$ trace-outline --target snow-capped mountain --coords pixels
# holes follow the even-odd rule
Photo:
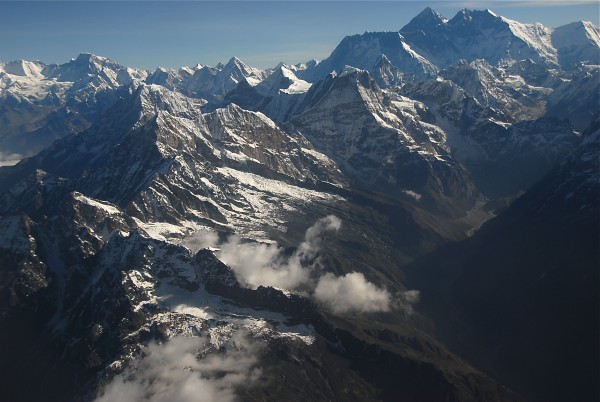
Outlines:
[[[85,130],[103,112],[111,106],[119,96],[119,90],[125,85],[140,83],[146,76],[146,72],[124,67],[106,58],[88,54],[80,54],[77,58],[61,65],[46,65],[40,62],[16,61],[0,65],[0,109],[4,123],[0,128],[0,152],[7,163],[14,163],[25,156],[35,154],[58,138]]]
[[[549,67],[555,67],[559,65],[558,49],[563,45],[553,39],[561,36],[555,34],[553,29],[539,24],[524,24],[499,16],[488,10],[460,10],[450,21],[429,8],[427,8],[399,31],[407,42],[418,52],[431,61],[437,66],[443,68],[453,64],[462,59],[469,61],[484,59],[492,65],[510,64],[520,60],[529,59]],[[569,35],[578,46],[583,46],[586,40]]]
[[[410,47],[399,32],[367,32],[361,35],[349,36],[343,39],[329,57],[313,67],[305,69],[297,74],[303,79],[313,82],[321,79],[334,70],[340,74],[346,66],[365,69],[374,74],[383,54],[394,65],[400,67],[401,81],[411,81],[436,75],[437,67]]]
[[[301,95],[307,92],[312,84],[298,78],[294,71],[299,71],[292,66],[287,66],[280,63],[268,77],[258,84],[253,86],[246,81],[241,82],[236,88],[228,93],[225,99],[226,103],[234,103],[246,109],[251,110],[260,111],[266,114],[275,121],[284,122],[290,119],[295,113],[296,108],[303,98]]]
[[[172,90],[176,90],[188,96],[205,99],[208,101],[212,108],[222,105],[224,96],[242,82],[246,82],[253,86],[259,83],[267,76],[266,72],[246,65],[239,59],[233,56],[226,65],[220,64],[215,67],[203,66],[197,66],[193,69],[187,68],[183,68],[176,71],[162,68],[157,69],[153,74],[149,76],[146,82],[150,84],[158,84],[166,87]]]
[[[600,31],[592,23],[584,21],[575,22],[556,28],[552,33],[552,43],[557,50],[557,55],[561,65],[566,68],[572,67],[582,63],[596,65],[598,64],[600,57],[598,53],[598,47],[600,47]]]
[[[372,32],[345,37],[326,60],[259,70],[234,57],[226,64],[145,71],[124,67],[104,57],[84,53],[60,66],[22,60],[0,64],[0,164],[0,186],[0,327],[9,329],[0,332],[0,400],[103,401],[171,396],[208,395],[215,400],[333,400],[484,401],[564,400],[566,389],[578,400],[590,395],[573,374],[554,392],[544,388],[544,381],[560,382],[553,373],[576,364],[558,335],[530,348],[537,352],[522,360],[528,344],[519,333],[541,340],[550,323],[584,333],[592,320],[585,307],[580,319],[562,304],[560,286],[581,307],[595,288],[590,285],[577,294],[577,283],[594,284],[598,205],[598,132],[600,44],[598,29],[586,21],[555,28],[509,20],[490,11],[462,10],[450,20],[427,8],[398,32]],[[599,366],[581,357],[586,367],[571,370],[592,379]],[[591,337],[581,337],[582,348],[592,350]],[[563,367],[540,357],[557,355]],[[499,326],[487,325],[487,317],[497,317]]]

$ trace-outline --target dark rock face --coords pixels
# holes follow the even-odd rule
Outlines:
[[[486,225],[473,238],[458,246],[426,260],[412,271],[418,286],[423,289],[424,303],[439,319],[440,331],[458,351],[463,352],[488,372],[502,379],[532,400],[559,401],[568,398],[593,401],[598,391],[594,384],[599,372],[596,356],[598,352],[598,304],[594,302],[599,292],[597,262],[600,257],[597,246],[600,236],[597,223],[599,218],[598,133],[597,128],[595,134],[586,136],[581,146],[497,218]],[[453,320],[442,316],[458,318]]]
[[[483,194],[492,199],[508,196],[526,190],[539,180],[567,153],[573,150],[581,140],[570,121],[555,118],[543,117],[506,124],[500,123],[510,112],[503,113],[498,110],[485,107],[473,96],[451,81],[431,81],[407,85],[402,88],[402,94],[424,102],[438,121],[449,128],[448,143],[451,147],[453,156],[469,170],[477,187]]]

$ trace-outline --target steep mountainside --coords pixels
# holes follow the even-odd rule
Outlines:
[[[579,148],[497,218],[487,224],[471,239],[425,259],[409,269],[409,283],[422,290],[422,308],[430,312],[438,326],[437,333],[452,344],[453,349],[535,401],[594,400],[598,397],[597,379],[599,374],[598,359],[598,281],[600,202],[599,132],[597,123],[593,133],[588,134]]]
[[[411,197],[439,213],[460,216],[475,204],[477,193],[466,170],[449,156],[444,132],[422,121],[418,113],[423,110],[418,103],[399,97],[387,97],[366,71],[348,70],[316,88],[323,95],[311,97],[313,104],[290,121],[319,148],[336,161],[344,171],[361,185],[399,197]]]

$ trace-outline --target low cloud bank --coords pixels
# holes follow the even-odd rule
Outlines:
[[[331,215],[319,220],[306,231],[304,240],[291,256],[286,256],[283,249],[279,245],[269,244],[242,243],[238,236],[231,236],[228,241],[218,246],[220,250],[217,254],[218,258],[233,269],[242,285],[253,288],[263,285],[292,290],[309,284],[312,272],[320,268],[320,261],[316,257],[320,250],[323,237],[329,232],[337,232],[341,226],[341,219]]]
[[[231,402],[237,400],[234,391],[237,387],[251,385],[260,377],[261,372],[256,366],[258,362],[256,347],[250,344],[238,349],[229,348],[222,352],[213,352],[199,359],[198,356],[204,348],[203,338],[195,338],[175,337],[163,344],[151,344],[144,351],[146,356],[132,362],[132,367],[122,374],[115,377],[103,390],[95,402],[145,401],[154,402],[194,402],[200,400],[206,402]]]
[[[408,312],[412,311],[411,305],[418,301],[418,291],[410,291],[392,295],[387,289],[379,287],[367,280],[362,273],[354,272],[338,277],[330,273],[322,273],[323,268],[319,254],[325,237],[338,232],[342,226],[342,221],[332,214],[319,220],[305,231],[304,240],[291,255],[286,255],[278,244],[244,243],[238,235],[230,236],[225,242],[219,243],[217,234],[209,231],[200,231],[184,244],[193,249],[212,247],[220,249],[216,253],[217,257],[234,271],[239,282],[245,287],[255,288],[261,285],[291,290],[302,290],[311,296],[314,300],[335,313],[359,312],[363,313],[389,311],[394,308],[402,309]]]
[[[0,152],[0,167],[5,166],[11,166],[16,164],[25,157],[24,155],[13,153],[15,154],[10,154],[2,152]]]
[[[343,313],[352,311],[361,312],[370,312],[389,311],[391,303],[391,295],[387,290],[376,287],[374,284],[367,281],[362,273],[352,272],[343,276],[337,277],[329,273],[321,277],[318,282],[314,292],[314,297],[317,301],[326,305],[335,313]]]

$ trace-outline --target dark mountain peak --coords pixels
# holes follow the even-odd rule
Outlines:
[[[356,68],[351,66],[345,66],[341,73],[335,78],[338,86],[349,86],[354,89],[361,87],[375,90],[380,91],[380,89],[369,72],[369,71],[361,69]]]
[[[315,59],[311,59],[305,63],[307,68],[313,67],[319,64],[319,63],[320,62]]]
[[[223,71],[238,71],[243,73],[248,71],[248,66],[242,61],[238,58],[234,56],[228,62],[223,68]]]
[[[93,54],[91,53],[83,52],[79,54],[74,60],[79,63],[88,62],[97,57]]]
[[[488,26],[502,21],[502,18],[497,15],[489,9],[481,10],[471,10],[464,8],[457,13],[448,23],[449,25],[454,26],[458,26],[467,25],[477,27]]]
[[[226,65],[227,66],[232,66],[237,65],[235,66],[245,65],[242,61],[242,60],[235,56],[232,56]]]
[[[415,17],[406,25],[399,32],[409,32],[422,31],[427,32],[437,28],[446,25],[447,19],[429,7],[427,7]]]
[[[336,50],[340,48],[351,46],[355,46],[358,44],[366,42],[372,42],[376,41],[389,46],[400,45],[402,38],[398,31],[390,31],[374,32],[366,31],[362,34],[358,34],[354,35],[346,36],[338,46]]]
[[[90,77],[101,76],[106,81],[115,84],[112,79],[112,73],[109,75],[103,74],[110,70],[116,74],[120,70],[125,69],[125,67],[105,57],[95,55],[91,53],[80,53],[77,57],[66,63],[58,66],[52,70],[52,74],[50,78],[56,78],[60,81],[71,81],[76,82],[89,79]]]
[[[71,64],[80,67],[84,68],[88,68],[92,71],[100,71],[105,65],[113,69],[117,69],[126,68],[106,57],[96,55],[92,53],[80,53],[77,57],[66,65]]]

